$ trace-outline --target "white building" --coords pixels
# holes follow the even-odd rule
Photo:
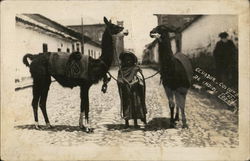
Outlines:
[[[81,41],[82,37],[80,33],[74,31],[62,25],[43,16],[39,14],[20,14],[16,16],[16,42],[15,46],[19,52],[17,56],[17,60],[16,69],[17,73],[16,80],[19,79],[19,81],[26,78],[26,77],[30,77],[29,71],[22,62],[22,58],[26,53],[37,54],[43,52],[55,52],[60,51],[64,52],[81,51]],[[97,59],[101,54],[101,46],[98,42],[93,41],[88,37],[84,35],[84,54],[87,54]]]
[[[219,33],[226,31],[229,35],[229,39],[231,39],[236,45],[237,47],[238,43],[238,20],[237,16],[233,15],[204,15],[199,18],[182,31],[182,52],[188,55],[192,55],[194,56],[201,52],[212,53],[215,47],[217,41],[219,41],[219,36],[218,38]]]
[[[170,34],[173,53],[177,53],[177,47],[183,53],[191,57],[197,56],[199,53],[203,52],[211,54],[213,52],[216,42],[219,41],[219,36],[218,38],[219,33],[226,31],[229,35],[229,38],[234,41],[235,44],[238,45],[238,20],[237,16],[233,15],[165,15],[159,14],[161,15],[156,15],[158,19],[158,25],[164,24],[170,27],[179,28],[180,34],[171,36]],[[150,52],[151,56],[146,57],[151,59],[152,62],[158,62],[158,48],[157,43],[151,42],[155,46],[150,46]]]

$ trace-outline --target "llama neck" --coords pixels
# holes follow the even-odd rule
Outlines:
[[[170,39],[168,33],[165,34],[167,35],[162,36],[161,41],[159,41],[159,57],[161,68],[164,66],[166,67],[170,66],[173,59],[172,60],[173,56],[173,52],[171,48],[171,44]]]
[[[103,34],[102,39],[102,45],[101,43],[102,49],[102,53],[100,57],[100,58],[108,67],[108,69],[111,65],[113,60],[114,49],[113,51],[113,42],[111,34],[109,33],[107,29],[106,29]]]

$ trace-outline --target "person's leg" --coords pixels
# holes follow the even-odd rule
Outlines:
[[[129,120],[125,119],[125,128],[128,128],[129,126]]]
[[[145,118],[141,118],[141,121],[146,125],[147,124],[146,117]]]
[[[217,80],[220,82],[222,81],[221,74],[221,69],[220,62],[217,60],[215,60],[215,65],[216,69],[215,67],[216,72],[215,70]]]
[[[137,128],[139,127],[137,120],[138,119],[134,119],[134,127]]]

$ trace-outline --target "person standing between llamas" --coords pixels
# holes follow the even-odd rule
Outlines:
[[[129,120],[133,119],[134,121],[134,125],[135,129],[140,127],[137,122],[137,119],[141,119],[145,126],[146,124],[146,115],[147,111],[145,101],[145,80],[141,70],[139,66],[137,66],[137,57],[131,52],[124,52],[120,54],[119,58],[121,62],[121,67],[118,72],[118,85],[119,93],[121,101],[121,116],[125,121],[125,127],[128,128],[129,126]]]

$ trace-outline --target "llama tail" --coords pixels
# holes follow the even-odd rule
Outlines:
[[[34,58],[34,55],[32,54],[27,54],[23,56],[23,62],[28,68],[30,64],[29,65],[28,58],[31,60],[35,59]]]

